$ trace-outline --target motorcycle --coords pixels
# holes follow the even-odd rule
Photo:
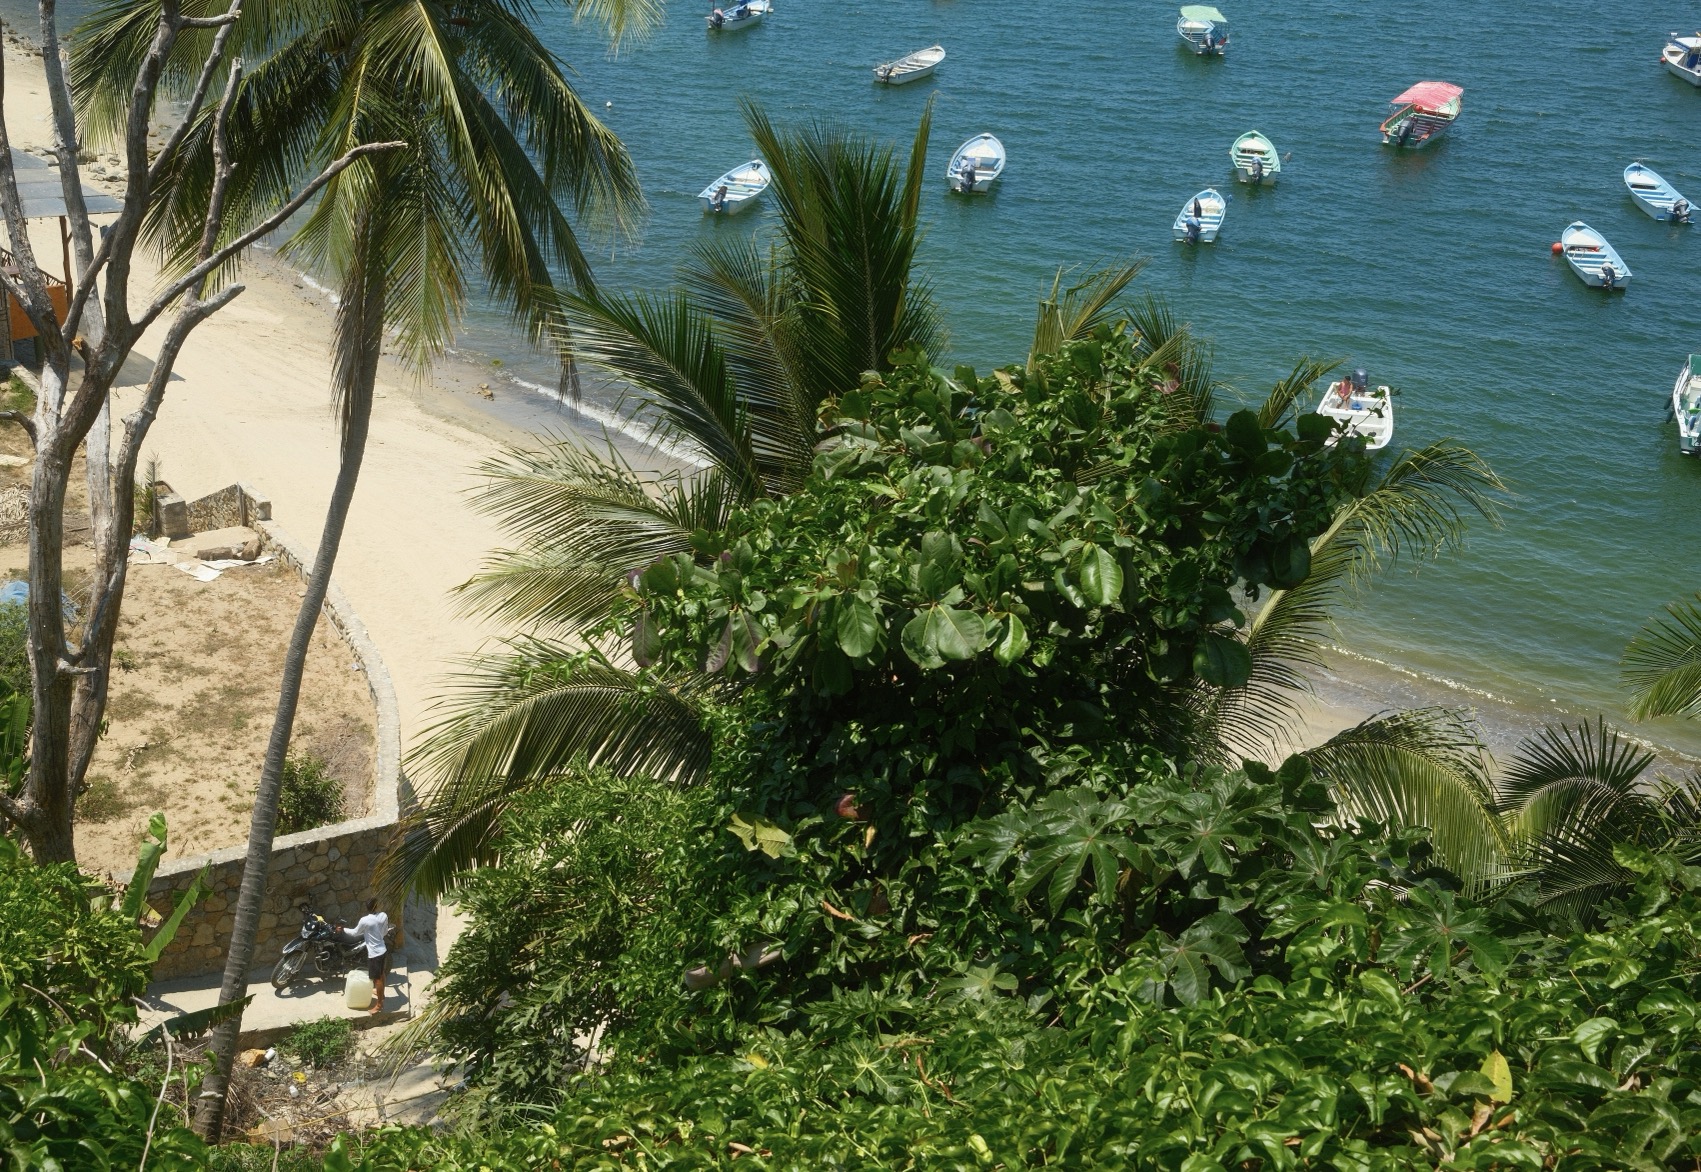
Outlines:
[[[364,943],[358,939],[350,940],[341,929],[311,908],[304,906],[302,927],[298,936],[285,945],[271,976],[271,983],[276,990],[284,990],[297,979],[310,958],[318,975],[334,978],[344,976],[350,969],[366,966],[367,955]],[[387,945],[393,948],[397,931],[392,927],[386,938]]]

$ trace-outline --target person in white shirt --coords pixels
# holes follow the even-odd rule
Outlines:
[[[373,983],[375,996],[369,1012],[376,1015],[383,1007],[385,978],[387,970],[387,935],[390,929],[390,923],[387,914],[379,910],[378,900],[374,898],[367,902],[367,913],[348,932],[349,936],[357,939],[364,944],[368,958],[367,971]]]

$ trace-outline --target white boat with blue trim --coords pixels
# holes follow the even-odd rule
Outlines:
[[[1669,41],[1662,51],[1661,60],[1669,72],[1697,87],[1701,87],[1701,31],[1692,36],[1679,36],[1676,32],[1669,34]]]
[[[735,31],[753,26],[774,10],[771,0],[740,0],[740,2],[724,7],[715,7],[706,18],[709,31]]]
[[[1229,22],[1217,8],[1206,5],[1188,5],[1180,8],[1177,26],[1177,34],[1185,46],[1196,55],[1224,55],[1230,42]]]
[[[1564,258],[1573,271],[1587,286],[1612,291],[1626,290],[1632,275],[1628,266],[1605,237],[1579,220],[1571,224],[1563,232],[1560,243]]]
[[[1237,181],[1257,185],[1270,186],[1274,185],[1281,171],[1281,159],[1271,140],[1260,132],[1254,130],[1241,135],[1231,147],[1231,159]]]
[[[1692,205],[1674,187],[1651,168],[1640,162],[1634,162],[1625,168],[1623,175],[1624,182],[1633,200],[1643,211],[1656,220],[1683,223],[1691,223]]]
[[[1208,188],[1199,192],[1184,204],[1173,225],[1174,239],[1179,242],[1190,243],[1210,243],[1215,241],[1222,227],[1226,214],[1226,199],[1214,188]]]
[[[941,45],[937,44],[928,48],[916,51],[898,59],[875,67],[873,71],[876,81],[890,85],[904,85],[930,76],[946,56],[946,52]]]
[[[759,158],[734,168],[711,183],[698,196],[705,212],[732,215],[755,205],[770,185],[771,175],[765,163]]]
[[[1680,452],[1685,455],[1696,455],[1701,452],[1701,354],[1691,354],[1680,371],[1672,393],[1672,410],[1679,429]]]
[[[1336,422],[1337,426],[1327,443],[1332,446],[1344,439],[1364,438],[1366,451],[1377,451],[1387,446],[1393,436],[1394,420],[1391,388],[1386,385],[1369,387],[1367,372],[1361,369],[1329,385],[1315,412]]]
[[[978,134],[959,147],[945,168],[945,183],[960,196],[992,190],[992,186],[1004,172],[1005,155],[1004,144],[990,134]]]

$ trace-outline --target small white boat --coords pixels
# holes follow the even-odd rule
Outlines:
[[[1443,81],[1423,81],[1415,84],[1391,100],[1392,112],[1379,128],[1385,145],[1415,149],[1426,146],[1443,136],[1458,119],[1461,112],[1463,88]]]
[[[1672,411],[1679,427],[1680,452],[1685,455],[1701,454],[1701,354],[1691,354],[1680,371],[1672,392]]]
[[[942,46],[936,45],[916,51],[898,59],[875,67],[873,71],[877,81],[892,85],[904,85],[931,75],[947,54]]]
[[[985,193],[1001,177],[1007,158],[1003,144],[992,134],[980,134],[964,142],[953,155],[948,165],[947,180],[950,190],[960,193]]]
[[[1257,185],[1273,186],[1282,169],[1280,157],[1270,139],[1257,131],[1249,131],[1238,138],[1231,148],[1231,157],[1237,181]]]
[[[1691,222],[1692,206],[1675,188],[1651,168],[1639,162],[1635,162],[1625,168],[1623,175],[1624,181],[1634,202],[1651,217],[1659,221]]]
[[[1205,5],[1188,5],[1180,8],[1179,18],[1176,26],[1178,35],[1188,49],[1197,55],[1224,55],[1230,39],[1228,21],[1218,9]]]
[[[773,11],[772,0],[740,0],[725,7],[717,7],[705,18],[710,31],[735,31],[755,25]]]
[[[698,198],[705,212],[721,214],[736,214],[757,203],[771,182],[771,175],[765,163],[758,159],[733,168],[703,189]]]
[[[1692,36],[1684,38],[1675,33],[1670,34],[1669,42],[1662,51],[1661,60],[1668,71],[1695,86],[1701,87],[1701,31]]]
[[[1571,224],[1563,232],[1560,243],[1564,257],[1575,274],[1588,286],[1613,291],[1626,289],[1632,276],[1631,271],[1616,251],[1601,234],[1579,221]]]
[[[1215,188],[1207,188],[1198,193],[1184,204],[1174,223],[1173,230],[1175,240],[1188,243],[1210,243],[1215,241],[1223,223],[1226,213],[1226,200]]]
[[[1363,437],[1367,452],[1385,448],[1392,439],[1394,424],[1391,387],[1385,385],[1369,388],[1365,371],[1361,369],[1331,384],[1324,394],[1316,409],[1316,413],[1336,421],[1338,425],[1332,437],[1327,441],[1331,446],[1343,439]]]

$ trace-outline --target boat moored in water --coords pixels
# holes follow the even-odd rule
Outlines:
[[[705,18],[710,31],[735,31],[753,26],[774,9],[771,0],[741,0],[724,8],[717,7]]]
[[[875,67],[873,71],[877,81],[892,85],[903,85],[931,75],[947,54],[942,46],[937,44],[928,48],[916,51],[898,59]]]
[[[1463,89],[1451,83],[1439,81],[1420,81],[1391,100],[1393,111],[1380,127],[1384,144],[1414,149],[1426,146],[1443,136],[1460,117]]]
[[[1679,429],[1679,450],[1684,455],[1701,455],[1701,354],[1691,354],[1680,371],[1672,392],[1672,410]]]
[[[1626,167],[1623,173],[1624,182],[1633,200],[1643,211],[1656,220],[1689,223],[1692,215],[1692,206],[1674,187],[1651,168],[1638,161]]]
[[[947,180],[950,190],[963,194],[984,193],[1000,178],[1007,161],[1006,151],[1001,141],[989,133],[983,133],[964,142],[953,155],[948,165]]]
[[[1188,5],[1180,8],[1177,26],[1177,33],[1184,45],[1196,55],[1224,55],[1229,44],[1229,22],[1218,9],[1207,5]]]
[[[1626,289],[1632,276],[1631,271],[1622,258],[1603,236],[1582,221],[1571,223],[1563,232],[1560,243],[1564,258],[1575,274],[1589,287],[1617,291]]]
[[[1184,204],[1173,225],[1174,240],[1187,243],[1210,243],[1215,241],[1223,223],[1226,213],[1226,200],[1215,188],[1208,188],[1199,192]]]
[[[1697,87],[1701,87],[1701,31],[1690,37],[1679,36],[1676,32],[1669,34],[1669,42],[1662,51],[1661,61],[1669,72]]]
[[[698,198],[705,212],[721,214],[736,214],[756,204],[771,182],[771,175],[765,163],[758,159],[733,168],[703,189]]]
[[[1257,131],[1249,131],[1238,138],[1230,149],[1237,182],[1269,186],[1274,185],[1281,170],[1281,159],[1270,139]]]
[[[1330,385],[1316,408],[1316,413],[1336,421],[1336,430],[1327,442],[1332,446],[1343,439],[1364,438],[1366,451],[1375,451],[1386,447],[1392,438],[1394,423],[1391,388],[1386,385],[1369,387],[1367,373],[1360,369]]]

